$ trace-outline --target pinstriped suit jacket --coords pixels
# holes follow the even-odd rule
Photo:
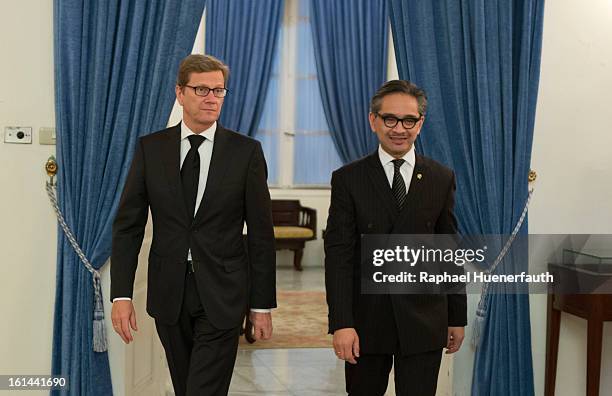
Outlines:
[[[446,345],[447,326],[465,326],[467,321],[466,294],[454,295],[368,295],[360,293],[360,242],[362,234],[456,234],[456,220],[454,213],[455,178],[452,170],[427,157],[417,155],[413,174],[404,208],[399,211],[376,151],[372,154],[336,170],[332,176],[332,193],[325,239],[325,276],[329,314],[329,332],[348,327],[355,327],[360,339],[360,349],[362,353],[401,353],[405,355],[440,349]]]

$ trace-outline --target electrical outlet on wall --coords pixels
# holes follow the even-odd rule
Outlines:
[[[5,128],[4,141],[5,143],[28,144],[32,144],[32,127],[14,127],[10,126]]]

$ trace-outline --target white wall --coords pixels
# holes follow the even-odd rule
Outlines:
[[[0,374],[50,374],[56,260],[56,223],[44,187],[46,176],[42,168],[49,156],[55,153],[55,146],[42,146],[38,144],[38,127],[54,127],[52,1],[23,0],[19,2],[9,1],[0,2],[0,94],[0,183],[2,194],[0,205],[0,245],[2,272],[0,279],[0,312],[2,316],[2,325],[0,329]],[[30,126],[34,128],[34,145],[3,144],[4,126]]]
[[[612,0],[594,0],[584,3],[568,0],[546,1],[540,86],[531,167],[539,173],[530,210],[529,233],[565,233],[570,234],[591,233],[612,234],[612,156],[609,149],[612,144],[612,130],[610,118],[610,97],[612,90]],[[572,315],[562,314],[556,391],[559,396],[584,394],[586,366],[586,322]],[[546,296],[532,295],[531,300],[532,337],[536,394],[543,394],[544,365],[545,359]],[[608,322],[604,328],[604,337],[601,394],[608,394],[612,388],[612,328]]]

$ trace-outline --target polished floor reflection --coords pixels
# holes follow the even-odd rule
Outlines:
[[[305,267],[303,271],[296,271],[291,267],[278,267],[276,275],[277,290],[308,291],[325,291],[324,268],[319,268]]]
[[[341,394],[344,385],[342,364],[336,361],[330,349],[270,349],[268,350],[240,351],[238,357],[230,390],[230,395],[318,395],[330,394],[335,395]]]

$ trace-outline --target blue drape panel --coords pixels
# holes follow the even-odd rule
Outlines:
[[[388,15],[385,0],[311,0],[311,20],[319,85],[325,114],[335,146],[343,162],[348,163],[372,152],[377,146],[377,139],[375,134],[371,132],[367,118],[370,98],[385,80],[387,64]]]
[[[251,136],[255,135],[261,116],[271,74],[273,57],[278,42],[279,28],[283,12],[284,0],[207,0],[206,12],[205,52],[220,59],[230,67],[230,76],[227,86],[229,92],[225,99],[220,121],[226,127]]]
[[[58,195],[60,207],[80,244],[95,268],[100,268],[110,256],[112,223],[137,136],[165,127],[174,101],[174,85],[179,61],[190,53],[204,6],[204,0],[168,1],[111,1],[54,0],[54,42],[58,176]],[[60,229],[58,235],[57,280],[53,342],[52,373],[69,375],[70,389],[62,394],[79,395],[112,395],[107,352],[97,353],[92,351],[92,325],[93,291],[91,274],[84,268]]]
[[[413,1],[389,0],[391,22],[400,77],[411,80],[425,89],[429,99],[429,110],[418,144],[420,151],[451,166],[457,173],[457,213],[461,232],[467,234],[509,234],[519,218],[528,194],[527,176],[529,169],[539,74],[542,32],[543,0],[467,0]],[[503,294],[504,290],[496,290],[497,294],[488,295],[488,314],[485,319],[484,333],[476,353],[472,390],[472,395],[533,395],[533,381],[528,296]],[[515,257],[506,266],[527,267],[526,257]],[[526,233],[526,223],[520,232]]]

